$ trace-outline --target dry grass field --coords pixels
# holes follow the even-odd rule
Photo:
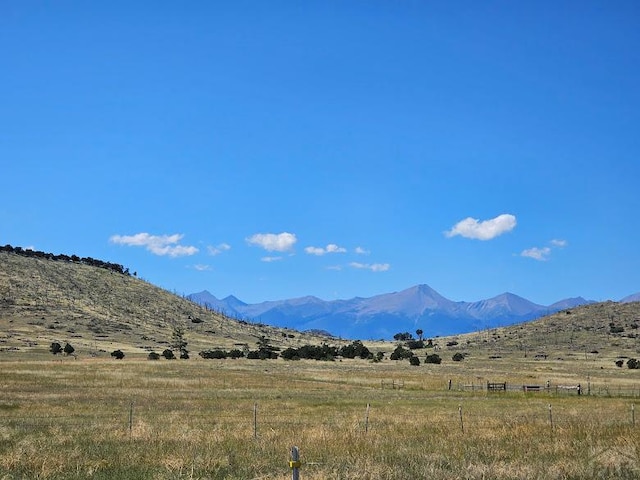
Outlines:
[[[638,397],[610,395],[578,395],[574,392],[501,392],[471,391],[460,388],[473,372],[463,365],[424,365],[412,368],[405,362],[370,363],[361,359],[338,362],[233,360],[188,360],[163,361],[62,358],[36,361],[25,359],[0,362],[0,478],[247,479],[290,479],[287,461],[291,445],[300,447],[302,462],[301,479],[404,479],[429,478],[480,479],[565,479],[640,478],[640,426],[634,425],[633,406]],[[517,381],[517,372],[512,379],[492,372],[493,380]],[[452,390],[448,390],[448,376],[454,379]]]
[[[291,479],[288,463],[290,447],[300,447],[303,479],[640,479],[640,426],[635,418],[635,404],[640,397],[640,371],[616,366],[615,361],[639,357],[640,304],[602,303],[565,311],[525,324],[435,340],[442,364],[424,364],[424,357],[435,349],[416,350],[422,365],[387,359],[395,343],[365,342],[371,350],[388,353],[383,361],[339,359],[333,362],[269,360],[204,360],[196,352],[211,348],[254,347],[263,336],[280,348],[341,341],[229,319],[137,279],[86,265],[0,254],[0,479]],[[184,327],[191,359],[148,361],[147,352],[166,348],[175,324]],[[52,355],[48,348],[52,341],[73,343],[77,356]],[[507,382],[507,391],[487,392],[487,382]],[[108,354],[116,348],[126,352],[124,360],[115,360]],[[541,386],[541,392],[523,392],[522,385]],[[464,361],[453,362],[454,353],[464,353]]]

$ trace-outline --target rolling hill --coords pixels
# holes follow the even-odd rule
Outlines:
[[[228,349],[246,345],[254,349],[257,341],[263,336],[271,340],[273,345],[285,347],[327,341],[326,337],[299,333],[229,318],[128,274],[124,269],[109,267],[115,265],[69,256],[51,256],[0,251],[0,351],[47,351],[52,342],[69,342],[80,352],[91,353],[95,355],[120,349],[128,353],[162,352],[169,344],[174,326],[182,326],[192,354],[201,350],[217,348]]]
[[[115,349],[145,357],[150,351],[160,352],[169,345],[174,326],[183,326],[192,356],[203,350],[219,348],[227,350],[246,346],[253,349],[262,338],[269,339],[272,345],[283,348],[322,343],[341,344],[336,338],[235,319],[176,295],[126,273],[95,262],[87,263],[70,257],[59,259],[20,255],[0,250],[0,354],[49,354],[51,342],[70,342],[81,355],[106,356]],[[637,356],[640,351],[640,302],[604,302],[566,308],[535,320],[502,327],[485,327],[471,333],[462,333],[435,339],[443,348],[468,352],[478,355],[524,355],[537,352],[560,355],[592,355],[596,352],[608,352],[609,357]],[[494,304],[527,307],[527,303],[506,295],[491,302],[461,305],[449,301],[426,286],[420,286],[392,295],[357,300],[362,312],[374,311],[382,306],[390,310],[403,306],[407,311],[420,312],[424,303],[469,309],[490,310]],[[326,302],[310,297],[287,305],[293,312],[298,306],[312,304],[319,315],[327,310]],[[368,342],[375,349],[388,352],[394,348],[394,343]],[[247,305],[232,296],[214,308],[230,305]],[[348,308],[338,301],[332,308]]]

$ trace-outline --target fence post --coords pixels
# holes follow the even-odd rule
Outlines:
[[[129,417],[129,435],[131,441],[132,435],[133,415],[133,412],[134,402],[132,401],[130,402]]]
[[[257,439],[257,403],[258,402],[254,403],[253,415],[254,425],[254,439]]]
[[[299,471],[301,464],[299,454],[299,449],[297,446],[293,446],[291,450],[291,459],[289,465],[292,471],[292,480],[299,480]]]
[[[459,414],[461,429],[461,430],[464,435],[464,428],[463,417],[462,408],[460,404],[459,407]]]
[[[370,404],[368,402],[367,404],[365,416],[365,433],[368,433],[369,421]]]
[[[548,405],[549,417],[550,426],[552,433],[554,428],[553,423],[552,408],[551,404]]]
[[[632,425],[633,426],[635,426],[635,406],[633,403],[631,406]]]

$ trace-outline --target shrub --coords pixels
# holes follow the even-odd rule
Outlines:
[[[465,358],[463,354],[459,352],[457,352],[452,356],[452,360],[456,362],[462,361]]]
[[[207,350],[199,352],[199,356],[200,356],[205,359],[224,359],[228,357],[228,353],[224,351],[219,349],[214,349],[216,350]]]
[[[406,342],[407,347],[412,350],[424,348],[425,344],[422,340],[410,340]]]
[[[55,355],[56,355],[63,352],[63,349],[59,342],[52,342],[50,348],[50,352]]]
[[[300,357],[298,353],[298,350],[294,348],[288,348],[281,352],[281,357],[286,360],[300,360]]]
[[[357,340],[351,343],[340,348],[337,354],[345,358],[354,358],[358,357],[362,359],[369,359],[373,358],[373,355],[366,346],[363,345],[361,341]]]
[[[120,349],[113,351],[110,355],[116,359],[119,360],[123,359],[125,356],[125,355]]]
[[[168,349],[165,349],[162,353],[162,355],[165,359],[170,360],[174,359],[176,358],[172,350]]]
[[[151,360],[159,360],[160,356],[158,353],[151,351],[148,355],[148,359]]]
[[[637,359],[633,358],[631,358],[627,361],[627,365],[629,369],[639,369],[640,367],[640,363]]]
[[[76,349],[69,344],[70,343],[66,343],[64,348],[63,350],[66,355],[72,355],[74,352],[75,350]]]
[[[409,359],[409,363],[414,366],[418,366],[420,365],[420,361],[418,357],[417,356],[413,356]]]
[[[413,335],[411,333],[407,332],[404,332],[400,333],[396,333],[393,338],[397,341],[406,341],[411,340],[413,339]]]
[[[399,360],[406,359],[410,358],[414,356],[413,352],[399,345],[395,349],[391,354],[390,357],[391,360]]]
[[[620,368],[623,367],[624,363],[624,361],[620,359],[615,362],[616,366]]]
[[[438,364],[442,363],[440,362],[442,361],[440,356],[436,354],[431,354],[426,356],[425,363]]]

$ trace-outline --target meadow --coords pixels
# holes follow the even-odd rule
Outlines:
[[[81,479],[290,479],[289,454],[292,445],[300,447],[302,479],[573,479],[640,478],[640,442],[634,404],[640,392],[633,371],[596,364],[587,367],[551,361],[500,359],[489,365],[483,360],[412,367],[407,362],[350,360],[332,362],[189,359],[150,361],[143,358],[54,358],[44,355],[31,358],[2,357],[0,364],[0,479]],[[493,393],[468,386],[484,386],[487,381],[507,382],[511,385],[589,383],[590,395],[567,390],[526,393],[519,389]]]

